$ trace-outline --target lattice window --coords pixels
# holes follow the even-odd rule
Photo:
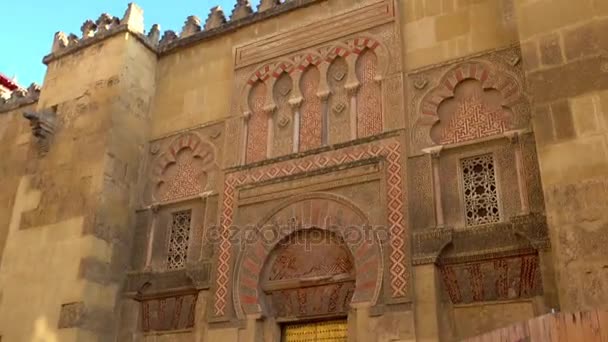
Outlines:
[[[500,214],[496,181],[494,160],[491,154],[484,155],[467,158],[461,160],[464,193],[465,213],[466,225],[471,226],[492,223],[500,221]]]
[[[191,221],[191,210],[186,210],[173,213],[172,218],[171,230],[169,243],[168,256],[168,269],[175,269],[184,268],[186,263],[188,246]]]

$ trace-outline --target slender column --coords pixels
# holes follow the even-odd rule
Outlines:
[[[520,199],[520,209],[522,214],[527,214],[530,212],[527,187],[525,180],[525,168],[523,164],[523,148],[521,144],[520,132],[516,131],[511,131],[504,134],[510,141],[514,145],[514,151],[515,163],[517,175],[518,187]]]
[[[154,205],[149,208],[152,212],[152,221],[150,227],[150,232],[148,238],[148,242],[146,252],[146,259],[144,269],[149,270],[151,266],[153,246],[153,244],[155,237],[155,233],[156,229],[159,207],[158,205]]]
[[[267,141],[266,158],[271,158],[273,155],[274,128],[274,117],[273,117],[277,107],[273,104],[267,106],[263,109],[267,116],[268,124],[267,122],[268,128]]]
[[[301,122],[300,107],[303,101],[303,97],[296,97],[298,98],[293,98],[288,101],[291,108],[293,112],[294,121],[293,138],[293,147],[292,152],[296,154],[299,150],[300,136],[300,126]]]
[[[443,147],[444,146],[438,146],[422,150],[426,153],[430,154],[432,161],[432,172],[433,182],[434,196],[435,212],[436,224],[438,227],[442,227],[445,225],[443,208],[442,203],[442,195],[441,186],[439,165],[439,161],[440,153]]]
[[[329,140],[329,121],[328,102],[330,94],[330,90],[325,90],[327,91],[322,91],[317,93],[317,97],[321,100],[321,104],[322,126],[322,145],[324,146],[328,144]]]
[[[352,141],[357,138],[357,101],[356,97],[360,85],[357,81],[356,83],[347,84],[345,87],[348,97],[350,101],[350,114],[351,136]]]
[[[249,130],[249,120],[252,116],[252,112],[250,111],[246,111],[248,112],[243,113],[243,119],[244,123],[243,136],[241,150],[242,151],[240,164],[242,165],[246,163],[247,153],[247,149]]]

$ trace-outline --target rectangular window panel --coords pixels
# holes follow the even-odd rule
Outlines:
[[[468,158],[462,159],[461,164],[463,181],[466,225],[471,226],[487,224],[500,221],[500,216],[495,171],[493,155],[489,154]]]
[[[168,258],[168,269],[175,269],[184,268],[186,263],[190,229],[191,221],[191,210],[172,213],[172,217],[171,230],[169,243]]]

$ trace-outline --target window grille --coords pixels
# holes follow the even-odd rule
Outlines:
[[[462,159],[461,164],[463,181],[466,225],[471,226],[500,222],[500,213],[499,209],[494,160],[492,154],[487,154],[468,158]]]
[[[171,232],[170,235],[168,255],[168,269],[177,269],[184,268],[186,263],[188,246],[191,221],[191,210],[181,211],[172,214]]]

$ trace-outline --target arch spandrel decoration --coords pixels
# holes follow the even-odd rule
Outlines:
[[[252,115],[259,115],[259,108],[252,108],[249,98],[259,84],[263,84],[270,90],[287,75],[292,78],[293,91],[286,95],[291,109],[280,108],[284,101],[280,101],[269,91],[265,96],[264,112],[275,121],[268,133],[269,157],[283,155],[291,148],[294,152],[316,147],[319,143],[306,135],[306,129],[302,129],[295,114],[300,108],[304,99],[300,86],[302,77],[308,69],[314,69],[322,75],[318,83],[318,91],[316,95],[324,104],[330,95],[330,88],[325,72],[336,58],[340,57],[347,61],[348,68],[345,78],[345,86],[351,90],[349,95],[358,99],[360,109],[356,120],[359,121],[358,138],[383,132],[383,101],[381,81],[389,69],[389,53],[387,48],[376,39],[369,36],[362,36],[305,51],[264,64],[253,71],[237,92],[240,94],[237,107],[239,112],[245,114],[246,122],[257,123],[251,120]],[[372,80],[356,74],[357,64],[365,66],[365,71],[371,71]],[[250,162],[259,159],[250,155],[252,147],[245,147],[245,161]],[[296,139],[303,138],[303,145],[293,140],[290,147],[286,138],[289,132]],[[340,112],[347,108],[343,102],[337,106],[333,105],[330,110]],[[305,108],[312,102],[309,95],[309,103],[304,105]],[[371,72],[366,72],[361,75],[367,75]],[[290,122],[295,123],[292,128]],[[374,103],[368,106],[367,102]],[[317,108],[322,106],[316,103]]]
[[[162,153],[156,158],[152,175],[152,201],[157,202],[165,202],[198,195],[214,186],[214,181],[218,167],[216,160],[216,150],[212,144],[204,140],[197,133],[191,132],[176,137]]]
[[[498,62],[475,59],[470,61],[463,62],[451,67],[445,71],[432,88],[424,92],[415,109],[417,116],[412,132],[412,142],[417,150],[437,145],[446,145],[470,142],[515,129],[524,128],[528,121],[529,114],[520,77],[513,66],[507,67]],[[419,89],[425,88],[428,81],[424,77],[414,80],[414,88]]]
[[[318,193],[293,198],[280,205],[261,220],[257,226],[258,238],[244,249],[239,258],[235,269],[240,270],[234,280],[234,304],[238,316],[257,313],[310,315],[314,312],[331,315],[345,312],[351,303],[376,303],[380,290],[383,276],[382,251],[375,234],[371,231],[364,213],[344,198],[334,195]],[[294,257],[293,251],[305,251],[307,241],[310,242],[310,234],[315,234],[319,241],[328,243],[310,247],[323,254],[325,263],[321,262],[317,265],[311,260]],[[314,294],[326,293],[331,301],[324,304],[310,298]],[[320,284],[315,291],[302,291],[302,285],[308,282],[308,286],[315,283]],[[299,298],[300,302],[287,308],[284,304],[290,297]],[[297,245],[298,241],[305,245]],[[299,267],[291,263],[299,263]]]

